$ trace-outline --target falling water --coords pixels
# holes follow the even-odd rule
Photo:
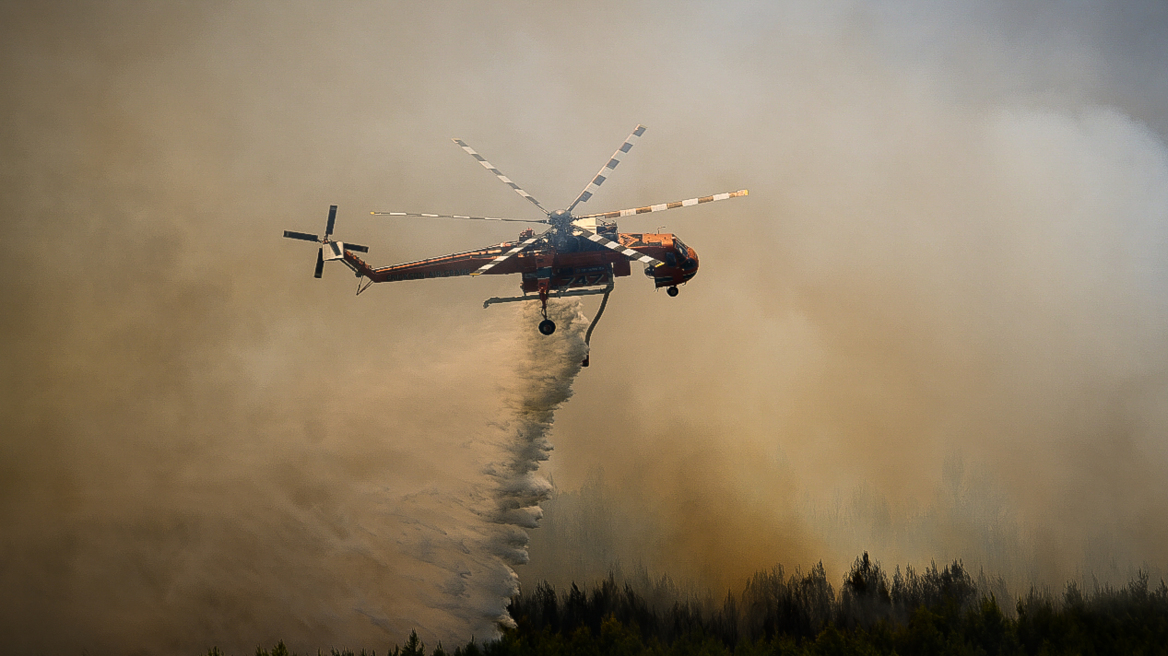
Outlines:
[[[518,319],[524,330],[514,367],[512,382],[504,391],[508,417],[501,458],[486,468],[494,486],[490,493],[494,504],[486,513],[486,519],[495,526],[488,533],[486,547],[506,564],[507,577],[500,589],[503,604],[498,619],[506,624],[511,621],[504,611],[506,602],[518,589],[518,578],[511,567],[528,562],[528,529],[536,528],[543,512],[538,505],[549,497],[551,483],[537,473],[541,462],[548,460],[553,447],[547,439],[554,422],[554,413],[572,394],[572,385],[587,351],[584,335],[588,325],[578,302],[564,304],[548,304],[548,315],[557,325],[557,330],[552,336],[545,336],[534,330],[539,318],[539,306],[529,303],[518,312]]]

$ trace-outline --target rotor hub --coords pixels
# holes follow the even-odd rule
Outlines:
[[[548,215],[549,221],[558,240],[562,241],[572,235],[572,217],[569,211],[561,209],[552,212]]]

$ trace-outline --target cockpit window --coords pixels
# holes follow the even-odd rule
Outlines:
[[[688,250],[686,246],[682,243],[680,239],[674,237],[673,242],[675,248],[680,255],[684,258],[688,257]]]

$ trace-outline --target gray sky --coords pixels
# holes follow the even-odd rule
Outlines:
[[[481,309],[483,298],[513,294],[518,280],[493,277],[379,285],[355,299],[355,280],[337,265],[314,281],[311,246],[281,239],[280,230],[321,231],[330,204],[339,204],[338,236],[371,246],[371,263],[406,261],[511,239],[516,226],[374,219],[369,210],[539,216],[449,141],[461,137],[550,208],[568,204],[637,122],[649,130],[585,210],[603,211],[749,187],[750,197],[622,222],[622,231],[674,231],[701,254],[702,272],[673,300],[636,275],[622,280],[592,341],[592,366],[582,372],[549,437],[556,450],[543,469],[564,492],[601,480],[610,553],[717,588],[775,563],[805,567],[822,559],[835,577],[865,548],[887,565],[961,558],[1025,585],[1093,574],[1121,582],[1138,566],[1163,573],[1167,527],[1168,329],[1168,12],[1162,3],[881,3],[877,2],[321,3],[7,3],[0,7],[0,192],[10,239],[0,265],[3,438],[0,442],[0,630],[21,650],[197,651],[216,644],[239,652],[283,638],[301,650],[347,645],[382,649],[417,627],[429,642],[483,635],[500,567],[480,550],[485,469],[506,447],[509,390],[533,325],[512,307]],[[524,582],[581,555],[537,529]]]

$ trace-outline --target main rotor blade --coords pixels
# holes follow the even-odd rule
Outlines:
[[[680,201],[637,208],[573,217],[574,220],[597,218],[604,219],[612,219],[640,214],[649,213],[713,202],[748,195],[748,189],[733,192],[723,193]]]
[[[460,139],[451,139],[465,151],[474,158],[485,168],[514,190],[518,194],[532,203],[547,215],[549,211],[542,207],[538,201],[527,192],[521,188]]]
[[[365,253],[369,252],[369,247],[362,245],[344,242],[344,248],[347,250]]]
[[[283,234],[284,238],[289,238],[315,242],[319,242],[320,238],[316,235],[305,233],[285,230]]]
[[[639,123],[634,130],[589,184],[566,210],[569,214],[580,202],[586,202],[603,183],[620,162],[621,158],[631,149],[635,140],[643,134],[647,128]]]
[[[626,247],[616,242],[603,237],[596,233],[586,230],[580,228],[576,228],[576,233],[594,242],[617,252],[632,260],[639,261],[645,264],[656,266],[663,264],[660,260]]]
[[[315,268],[314,277],[317,278],[321,278],[322,276],[324,264],[323,255],[323,247],[318,250],[318,256]]]
[[[442,218],[472,220],[498,221],[511,222],[541,223],[545,224],[550,223],[545,219],[527,219],[505,218],[473,216],[461,215],[451,215],[428,213],[392,212],[383,212],[373,211],[370,215],[379,216],[414,217],[427,218]]]
[[[332,234],[335,222],[336,215],[338,207],[335,205],[331,205],[330,207],[325,234],[326,237]]]
[[[476,276],[484,274],[494,267],[515,256],[543,237],[546,232],[526,239],[505,253],[497,257],[470,274],[472,276]]]

